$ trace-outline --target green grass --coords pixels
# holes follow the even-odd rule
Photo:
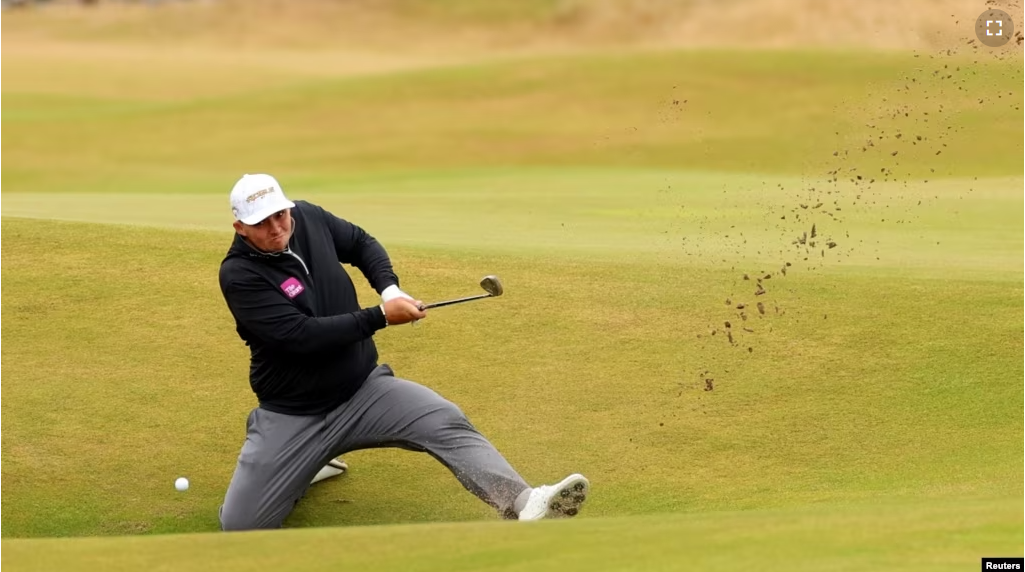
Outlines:
[[[757,566],[766,569],[963,569],[977,566],[979,556],[1019,554],[1021,544],[1023,289],[1020,99],[995,94],[1019,92],[1021,68],[1008,62],[895,54],[719,51],[530,58],[372,76],[318,77],[266,71],[270,88],[262,89],[194,61],[173,70],[177,92],[164,99],[160,68],[141,69],[112,96],[96,88],[99,78],[124,81],[123,68],[28,78],[26,61],[4,83],[3,225],[7,384],[3,421],[3,545],[15,569],[242,568],[258,560],[287,570],[357,564],[378,569],[658,569]],[[549,482],[577,470],[590,476],[595,492],[578,520],[527,527],[501,522],[430,457],[394,450],[353,452],[350,475],[314,487],[285,524],[289,531],[241,535],[195,534],[217,530],[217,513],[254,401],[247,382],[248,361],[217,288],[216,271],[231,239],[226,194],[241,172],[274,172],[294,198],[308,198],[367,228],[387,246],[406,290],[427,301],[472,293],[480,275],[498,273],[508,289],[504,298],[437,310],[419,326],[388,329],[376,336],[385,362],[456,401],[531,483]],[[792,244],[815,224],[817,247]],[[376,297],[354,271],[365,306]],[[180,474],[193,482],[187,494],[172,489]],[[756,297],[754,279],[765,276],[766,295]]]
[[[203,89],[216,89],[218,82],[196,81],[194,99],[157,103],[128,89],[119,99],[102,99],[22,93],[4,94],[5,130],[10,141],[4,175],[8,191],[57,191],[215,192],[230,183],[224,175],[258,168],[293,177],[340,177],[401,169],[417,170],[588,166],[649,167],[724,172],[824,176],[828,170],[856,168],[873,179],[882,167],[893,171],[889,178],[903,181],[956,176],[1018,176],[1021,149],[1004,143],[1017,129],[1007,106],[985,102],[993,93],[1018,90],[1018,75],[1002,62],[972,62],[960,57],[922,67],[919,59],[904,54],[679,52],[636,55],[537,58],[353,79],[307,80],[231,96],[202,97]],[[930,72],[942,65],[963,66],[956,80],[936,80]],[[889,117],[907,105],[916,110],[907,117]],[[60,156],[61,171],[51,169],[54,156]],[[908,134],[901,140],[892,139],[898,129]],[[875,146],[860,151],[869,137]],[[832,157],[833,150],[855,154]],[[890,96],[886,103],[879,102],[880,92]],[[916,78],[908,93],[902,85]],[[920,145],[911,135],[924,136]]]
[[[267,568],[319,571],[336,570],[339,566],[408,571],[463,570],[666,570],[739,568],[806,571],[833,570],[956,571],[977,568],[982,555],[1020,553],[1021,509],[1006,503],[977,499],[940,502],[808,507],[786,510],[763,510],[583,519],[570,523],[543,522],[535,526],[490,522],[266,532],[225,535],[170,535],[133,538],[5,541],[9,565],[17,569],[37,569],[170,570],[189,569],[250,570],[254,561]]]
[[[1014,193],[1015,178],[947,179],[925,183],[877,183],[869,188],[789,177],[660,169],[538,168],[398,173],[333,179],[322,176],[280,179],[289,189],[369,228],[388,245],[522,255],[538,254],[553,257],[723,265],[750,270],[777,270],[786,260],[803,269],[871,268],[882,273],[913,273],[937,276],[978,276],[980,271],[1011,277],[1021,273],[1020,246],[1012,231],[1023,228],[1015,213],[1022,199]],[[231,222],[222,193],[110,193],[88,192],[36,193],[7,192],[3,212],[12,216],[223,231]],[[790,242],[816,224],[823,237],[836,239],[837,247],[822,258],[820,249],[797,248]],[[824,201],[824,208],[809,213],[798,205]],[[804,189],[817,184],[825,185],[812,194]]]

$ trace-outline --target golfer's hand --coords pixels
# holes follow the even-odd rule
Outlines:
[[[418,309],[422,302],[400,297],[388,301],[384,303],[384,309],[387,325],[398,325],[420,320],[426,317],[426,311]]]

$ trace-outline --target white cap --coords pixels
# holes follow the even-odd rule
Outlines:
[[[285,195],[277,180],[272,176],[265,174],[245,174],[234,186],[230,194],[232,211],[234,218],[248,225],[254,225],[275,213],[296,206]]]

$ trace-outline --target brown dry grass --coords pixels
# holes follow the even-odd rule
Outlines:
[[[206,0],[157,5],[108,4],[88,9],[73,4],[9,13],[3,21],[4,51],[25,44],[27,40],[124,42],[162,46],[205,45],[249,50],[317,48],[360,52],[444,56],[533,51],[639,47],[722,47],[767,48],[820,47],[892,49],[937,49],[971,37],[973,22],[985,6],[976,0],[538,0],[475,2],[468,0],[438,0],[431,2],[408,0],[353,1],[331,0]],[[1020,27],[1022,10],[1018,0],[989,0],[1012,14]]]
[[[43,8],[6,11],[2,26],[4,93],[64,93],[71,84],[81,96],[119,97],[128,94],[149,99],[173,100],[198,95],[217,96],[263,88],[271,89],[311,79],[382,73],[520,56],[602,50],[621,51],[711,47],[755,49],[809,48],[932,50],[966,43],[981,6],[973,0],[639,0],[430,0],[299,0],[188,0],[156,5],[106,2],[90,9],[68,1]],[[1021,20],[1020,4],[1003,7]]]

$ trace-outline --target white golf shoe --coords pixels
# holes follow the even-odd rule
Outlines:
[[[583,476],[579,474],[573,474],[554,485],[543,485],[532,489],[524,507],[519,513],[518,519],[522,521],[532,521],[547,518],[565,518],[575,516],[586,499],[589,487],[589,481]]]
[[[340,475],[346,472],[348,468],[348,466],[346,462],[339,458],[330,460],[325,466],[321,468],[311,481],[311,485],[326,479]]]

